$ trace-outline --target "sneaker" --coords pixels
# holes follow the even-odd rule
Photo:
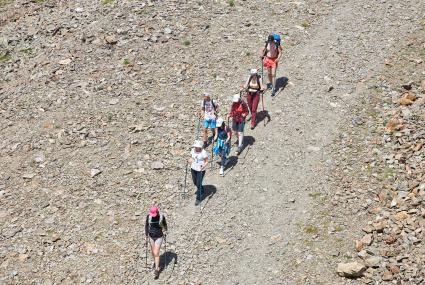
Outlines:
[[[195,205],[196,206],[198,206],[199,205],[201,201],[197,199],[196,198]]]
[[[267,85],[267,89],[273,89],[273,84],[272,83],[268,83]]]
[[[224,176],[224,168],[222,167],[221,166],[219,174],[222,176]]]
[[[154,275],[154,279],[158,279],[159,277],[159,272],[160,274],[159,269],[155,269]]]
[[[276,92],[274,90],[271,94],[271,97],[275,97],[276,96]]]

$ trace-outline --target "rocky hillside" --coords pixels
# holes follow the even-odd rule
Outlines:
[[[296,1],[222,0],[207,1],[55,0],[0,0],[0,263],[0,284],[153,284],[152,275],[145,267],[144,220],[148,205],[158,203],[168,217],[170,228],[166,254],[162,256],[164,270],[156,284],[388,284],[419,284],[423,283],[424,183],[424,62],[424,7],[419,1],[315,0]],[[246,147],[242,156],[232,155],[232,165],[224,178],[218,177],[218,169],[208,172],[205,183],[208,194],[201,211],[192,204],[195,197],[185,198],[181,195],[187,155],[196,133],[201,92],[207,91],[222,105],[221,114],[226,113],[231,98],[246,78],[249,68],[260,66],[258,51],[270,31],[282,34],[285,53],[278,71],[278,82],[289,82],[273,101],[267,93],[264,97],[265,108],[272,120],[247,133]],[[187,189],[192,194],[193,186],[188,182]],[[340,275],[360,278],[348,279]]]

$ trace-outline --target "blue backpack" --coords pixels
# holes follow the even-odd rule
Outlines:
[[[279,46],[281,42],[281,38],[280,35],[274,33],[273,35],[272,33],[272,35],[274,39],[278,44]]]

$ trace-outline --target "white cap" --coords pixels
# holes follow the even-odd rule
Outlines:
[[[203,143],[199,140],[195,140],[194,145],[193,143],[193,147],[198,148],[202,148],[203,147]]]
[[[251,75],[254,75],[258,73],[258,70],[256,69],[251,69],[250,72]]]
[[[205,92],[203,92],[203,96],[206,97],[210,97],[209,93]]]
[[[216,122],[216,126],[219,127],[221,127],[224,121],[223,118],[218,118]]]
[[[233,97],[233,102],[235,103],[240,101],[240,94],[235,94]]]

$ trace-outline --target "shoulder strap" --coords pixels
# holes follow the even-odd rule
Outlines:
[[[257,76],[257,84],[258,88],[256,89],[261,90],[260,79],[260,75],[257,74],[256,78]]]
[[[214,111],[216,110],[216,106],[213,99],[211,99],[211,101]]]
[[[266,41],[264,49],[263,57],[265,57],[267,54],[267,50],[268,42]]]

